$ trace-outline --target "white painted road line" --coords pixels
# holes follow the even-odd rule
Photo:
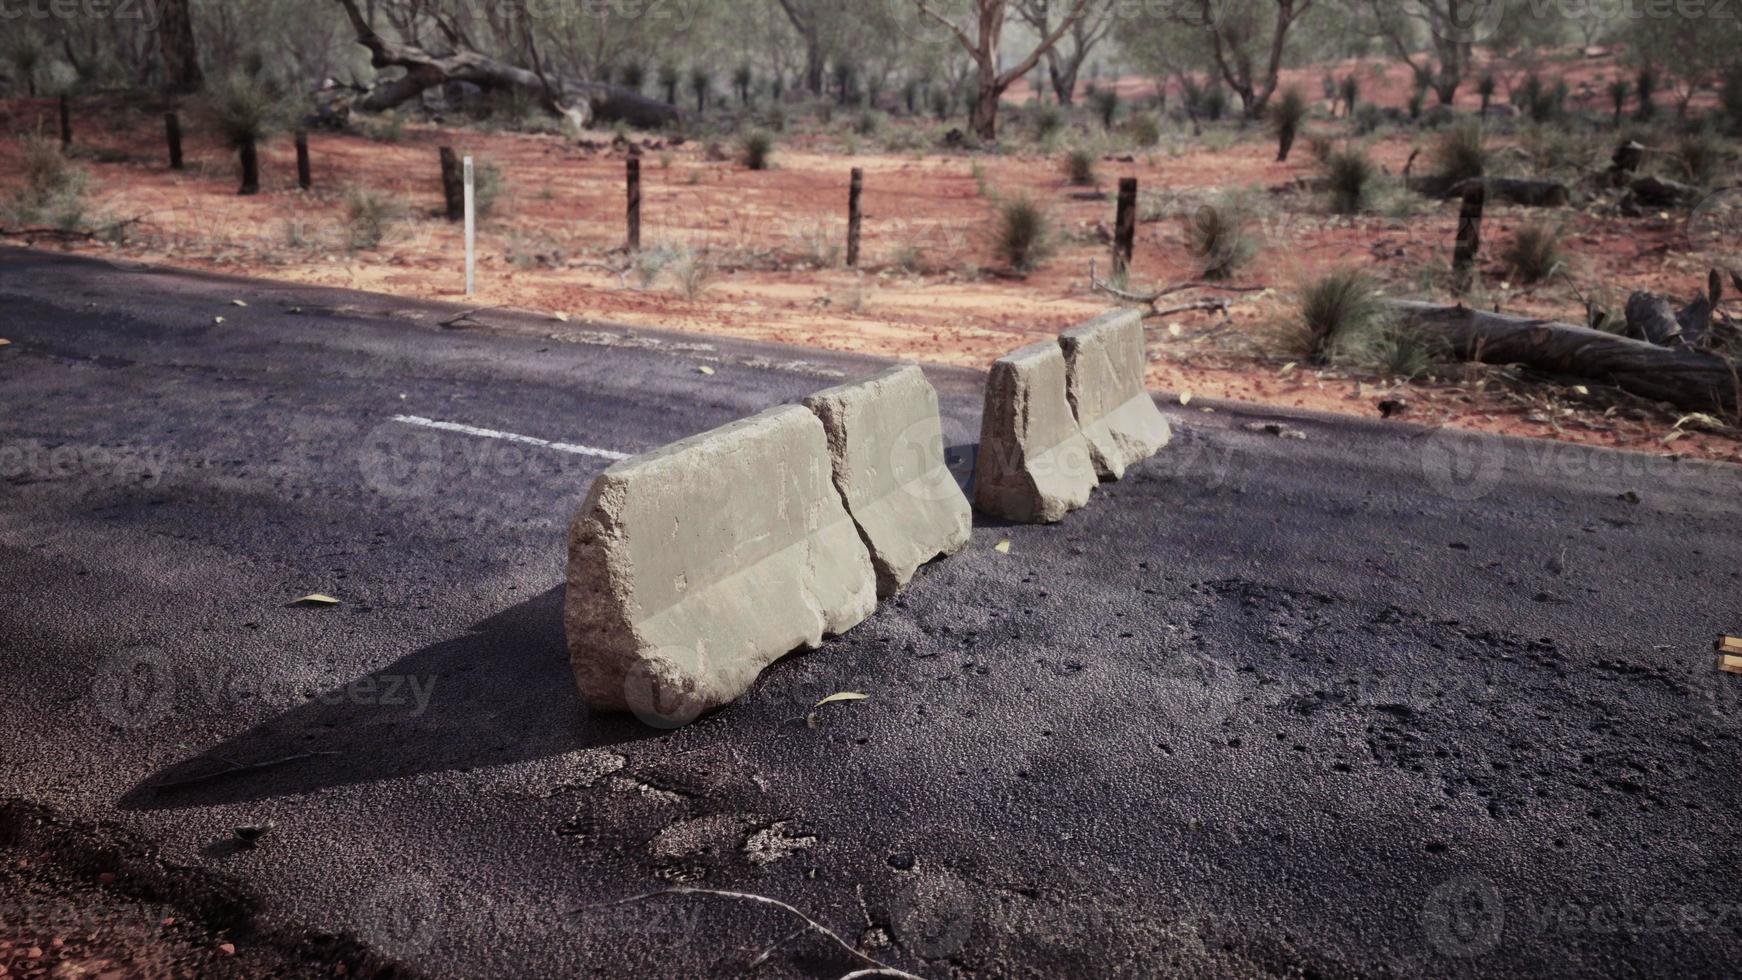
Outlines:
[[[525,444],[574,454],[598,457],[611,460],[623,460],[629,458],[629,454],[574,444],[555,442],[539,438],[457,423],[436,420],[415,416],[397,415],[392,417],[392,421],[446,431]]]

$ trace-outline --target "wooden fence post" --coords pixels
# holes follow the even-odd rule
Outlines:
[[[860,260],[862,221],[861,198],[863,187],[863,168],[852,168],[850,180],[848,220],[848,235],[846,265],[850,268],[856,268]]]
[[[1115,275],[1123,276],[1127,273],[1133,257],[1137,218],[1138,182],[1136,178],[1121,178],[1119,184],[1114,241],[1113,270]]]
[[[452,147],[443,146],[439,151],[447,221],[460,222],[464,217],[464,200],[463,181],[459,159]]]
[[[297,160],[298,186],[305,191],[311,189],[312,181],[308,135],[306,131],[300,129],[295,132],[294,137]]]
[[[632,253],[637,252],[641,249],[641,209],[642,193],[641,188],[640,157],[632,156],[627,159],[626,166],[627,192],[627,250]]]
[[[239,195],[255,195],[260,191],[258,154],[256,140],[252,137],[248,137],[241,144],[239,150],[242,178]]]
[[[181,128],[178,114],[172,111],[165,114],[166,136],[168,147],[170,169],[179,171],[184,169]]]
[[[1475,264],[1481,243],[1481,228],[1486,196],[1486,183],[1478,180],[1466,190],[1463,197],[1453,258],[1453,275],[1455,291],[1461,294],[1469,291],[1474,283]]]

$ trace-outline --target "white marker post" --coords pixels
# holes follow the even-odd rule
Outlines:
[[[473,296],[475,289],[475,219],[474,196],[474,167],[473,158],[469,155],[463,158],[464,209],[465,239],[465,291],[467,296]]]

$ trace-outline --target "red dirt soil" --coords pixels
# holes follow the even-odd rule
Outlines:
[[[1106,266],[1113,203],[1073,199],[1054,155],[843,152],[837,135],[788,136],[769,171],[752,171],[694,141],[671,147],[643,136],[644,245],[700,249],[717,269],[699,292],[686,291],[672,267],[644,288],[623,254],[625,146],[606,133],[586,134],[594,148],[561,137],[408,126],[397,143],[316,131],[312,136],[315,192],[297,190],[292,143],[277,139],[262,147],[263,192],[239,198],[234,155],[190,125],[185,172],[166,169],[159,118],[94,99],[80,104],[75,145],[104,162],[90,162],[93,208],[117,219],[141,216],[122,245],[35,238],[34,244],[125,259],[554,314],[549,332],[577,329],[590,319],[975,367],[1109,308],[1087,285],[1091,260]],[[1276,163],[1274,140],[1260,127],[1237,136],[1230,127],[1200,139],[1171,128],[1157,150],[1098,164],[1103,190],[1127,175],[1140,179],[1147,210],[1187,211],[1219,189],[1252,188],[1264,207],[1262,251],[1233,284],[1259,292],[1183,294],[1182,300],[1224,294],[1233,304],[1228,317],[1199,311],[1150,320],[1152,388],[1373,417],[1386,398],[1407,401],[1405,420],[1742,463],[1742,448],[1729,436],[1675,430],[1676,415],[1608,391],[1519,382],[1500,369],[1453,367],[1446,376],[1405,384],[1301,368],[1264,346],[1268,327],[1287,316],[1291,288],[1326,269],[1354,265],[1375,271],[1399,294],[1436,295],[1422,286],[1445,261],[1455,230],[1455,205],[1423,200],[1398,216],[1331,217],[1313,195],[1263,192],[1317,171],[1304,137],[1289,163]],[[1627,220],[1595,209],[1562,209],[1573,282],[1615,304],[1637,287],[1687,297],[1713,266],[1737,261],[1691,232],[1686,214]],[[463,296],[462,231],[442,219],[436,149],[445,143],[490,163],[505,177],[506,191],[478,232],[478,294]],[[995,275],[989,233],[998,198],[1025,194],[1047,206],[1062,233],[1055,256],[1024,280]],[[1186,250],[1178,218],[1141,223],[1130,288],[1192,280],[1201,270]],[[386,192],[410,212],[378,249],[347,248],[346,192],[359,187]],[[1531,291],[1510,288],[1490,246],[1485,276],[1508,311],[1582,320],[1574,287],[1559,283]],[[838,268],[849,169],[866,170],[863,272]],[[12,133],[52,130],[53,104],[18,100],[0,105]],[[1427,136],[1403,131],[1376,139],[1375,160],[1395,174]],[[1537,213],[1491,206],[1485,238],[1498,244]],[[1363,68],[1364,98],[1384,98],[1403,73],[1393,65],[1380,77]],[[15,174],[19,141],[0,142],[0,165]],[[1597,79],[1615,68],[1595,59],[1575,69]],[[1343,123],[1316,118],[1307,132],[1340,133]],[[1300,73],[1315,94],[1323,68]]]

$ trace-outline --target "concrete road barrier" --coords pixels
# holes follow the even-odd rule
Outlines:
[[[1067,363],[1060,343],[1048,341],[1017,350],[994,363],[987,383],[975,479],[975,506],[984,513],[1022,523],[1052,523],[1086,504],[1099,479],[1089,449],[1067,399]]]
[[[971,507],[947,467],[937,394],[917,364],[894,367],[864,381],[827,389],[804,400],[824,425],[832,458],[834,483],[870,550],[880,599],[892,596],[908,583],[919,566],[939,556],[954,554],[968,542],[972,527]]]
[[[597,710],[631,710],[649,724],[673,728],[740,697],[766,666],[795,649],[809,649],[863,621],[876,607],[876,582],[869,554],[833,485],[833,472],[822,422],[804,407],[784,406],[613,465],[598,477],[571,528],[565,618],[572,667],[582,696]]]
[[[1146,389],[1145,379],[1147,363],[1141,315],[1135,309],[1110,312],[1064,332],[1059,340],[1067,362],[1067,395],[1100,479],[1120,479],[1128,467],[1152,456],[1171,441],[1171,428]]]

